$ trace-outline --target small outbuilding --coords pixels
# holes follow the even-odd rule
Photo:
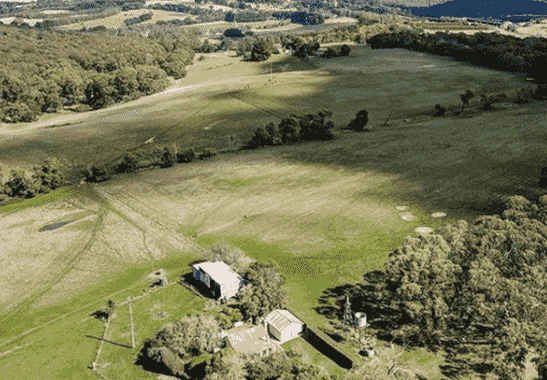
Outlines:
[[[229,299],[237,295],[244,282],[243,278],[225,263],[221,260],[216,262],[206,262],[195,264],[193,266],[193,275],[195,279],[205,284],[209,289],[212,296],[217,299]]]
[[[304,330],[304,323],[297,318],[288,311],[286,310],[277,309],[273,311],[265,318],[264,322],[265,328],[267,325],[267,331],[274,337],[282,343],[284,343],[299,336]]]

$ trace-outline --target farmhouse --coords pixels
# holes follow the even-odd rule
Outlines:
[[[288,311],[279,309],[273,311],[265,318],[264,322],[265,328],[267,325],[268,332],[282,343],[284,343],[296,337],[303,332],[304,327],[304,323],[297,318]]]
[[[216,262],[207,262],[195,264],[193,266],[193,275],[195,279],[202,282],[209,288],[211,295],[215,298],[229,299],[237,295],[243,283],[243,278],[229,267],[226,263],[220,261]]]

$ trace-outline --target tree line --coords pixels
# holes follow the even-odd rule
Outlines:
[[[479,32],[470,36],[463,33],[452,33],[438,32],[434,34],[422,34],[416,31],[402,30],[394,33],[381,33],[369,38],[367,42],[373,49],[384,48],[404,48],[417,51],[427,52],[444,56],[450,56],[458,60],[497,70],[527,73],[542,83],[547,82],[547,75],[544,69],[544,65],[547,60],[547,38],[527,37],[523,39],[507,35]]]
[[[178,79],[186,76],[186,67],[192,64],[194,55],[193,46],[201,45],[195,31],[186,31],[167,26],[156,26],[147,38],[138,38],[133,35],[115,36],[102,33],[91,34],[78,32],[67,32],[23,30],[0,26],[0,50],[7,54],[0,54],[0,119],[4,122],[28,122],[36,120],[39,115],[45,112],[54,112],[64,108],[76,110],[103,108],[115,103],[131,100],[164,90],[168,85],[168,76]]]
[[[30,173],[20,169],[12,169],[7,175],[7,181],[0,185],[0,202],[6,201],[9,198],[21,197],[26,198],[31,198],[39,194],[46,194],[58,188],[64,184],[64,176],[61,170],[59,161],[55,158],[48,158],[40,165],[35,165]],[[4,174],[0,166],[0,180],[4,181]]]

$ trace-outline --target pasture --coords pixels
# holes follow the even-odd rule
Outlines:
[[[222,237],[257,260],[275,260],[286,277],[291,306],[319,328],[327,321],[313,310],[324,288],[361,280],[364,272],[382,267],[389,253],[419,226],[436,227],[462,219],[472,222],[478,215],[499,212],[498,204],[509,194],[538,195],[536,181],[545,160],[544,101],[518,106],[509,103],[497,104],[494,111],[482,112],[473,101],[462,115],[435,119],[428,114],[437,102],[452,111],[461,106],[458,95],[468,88],[510,92],[524,84],[520,75],[483,69],[439,57],[397,49],[375,50],[353,44],[350,58],[297,60],[280,54],[263,63],[244,62],[227,54],[213,54],[189,68],[189,76],[166,92],[113,108],[85,113],[65,126],[38,128],[40,121],[0,135],[0,160],[7,165],[28,167],[50,154],[73,166],[115,157],[120,151],[138,146],[153,135],[157,144],[177,143],[178,148],[225,148],[227,134],[237,134],[243,142],[250,138],[255,127],[297,113],[314,112],[323,107],[332,109],[336,126],[344,126],[364,107],[371,115],[372,132],[343,134],[333,142],[315,142],[221,155],[205,160],[147,172],[127,174],[100,185],[72,186],[41,197],[0,208],[1,237],[4,247],[2,276],[1,353],[20,347],[0,358],[0,367],[8,369],[0,377],[18,373],[34,378],[58,378],[60,371],[81,378],[92,377],[87,368],[96,353],[98,340],[84,337],[88,328],[99,337],[104,331],[96,320],[80,322],[87,314],[105,305],[109,295],[137,283],[147,271],[170,265],[175,273]],[[130,350],[104,343],[103,351],[113,377],[138,376],[129,363]],[[182,290],[168,301],[144,301],[137,325],[150,324],[150,332],[137,327],[139,339],[152,336],[158,327],[148,320],[156,302],[174,319],[178,310],[168,308],[185,297]],[[111,337],[127,345],[126,315],[120,310],[118,326],[113,320]],[[83,310],[17,339],[13,337],[71,311]],[[405,205],[417,219],[404,221],[395,206]],[[74,356],[70,365],[64,362],[63,349]],[[446,219],[432,218],[434,212],[446,212]],[[76,346],[68,346],[64,339],[71,338]],[[131,294],[119,293],[121,302]],[[196,87],[177,91],[180,86]]]

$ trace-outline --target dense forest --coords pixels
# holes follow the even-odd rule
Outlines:
[[[97,109],[116,103],[130,100],[161,91],[168,86],[168,75],[178,80],[186,75],[186,67],[193,63],[194,52],[193,47],[201,45],[195,32],[182,30],[169,25],[156,27],[147,38],[132,35],[116,36],[105,33],[65,33],[46,30],[22,30],[0,25],[0,71],[0,120],[6,122],[33,121],[43,112],[54,112],[66,106],[76,110],[88,108]]]
[[[513,196],[507,202],[504,211],[499,215],[482,216],[471,225],[464,221],[438,229],[435,233],[407,239],[404,244],[391,252],[385,269],[365,274],[366,282],[350,290],[353,304],[367,309],[367,314],[373,316],[372,327],[377,329],[379,335],[389,340],[393,339],[409,346],[426,346],[434,350],[442,347],[450,353],[451,369],[462,375],[470,371],[489,373],[499,379],[519,379],[523,377],[527,355],[532,352],[540,379],[547,379],[547,291],[545,276],[547,268],[547,196],[540,197],[537,205],[520,196]]]

